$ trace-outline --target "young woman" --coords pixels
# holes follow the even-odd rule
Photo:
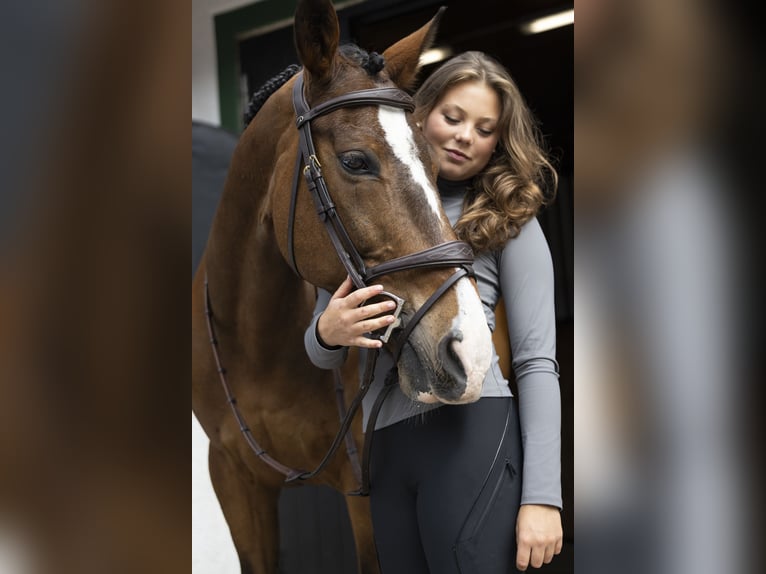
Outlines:
[[[560,464],[560,398],[556,360],[553,273],[549,248],[535,216],[556,190],[557,176],[538,142],[535,122],[511,76],[499,63],[480,52],[466,52],[446,62],[425,81],[416,94],[416,119],[437,157],[439,168],[438,186],[443,206],[460,239],[470,243],[475,253],[474,267],[488,325],[494,330],[496,306],[501,296],[505,302],[518,396],[514,398],[500,370],[496,352],[479,401],[464,405],[415,405],[396,388],[387,398],[375,424],[371,466],[371,502],[374,531],[383,574],[416,573],[447,574],[501,574],[549,563],[562,547]],[[341,365],[348,346],[379,347],[381,342],[365,337],[365,333],[388,325],[391,316],[374,317],[389,308],[387,303],[372,305],[361,315],[357,307],[380,290],[378,286],[355,291],[348,278],[334,294],[320,293],[313,324],[306,331],[306,348],[313,362],[324,369]],[[384,351],[379,358],[376,374],[387,372],[391,359]],[[377,377],[364,403],[368,409],[382,385]]]

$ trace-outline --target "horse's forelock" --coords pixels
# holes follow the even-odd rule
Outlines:
[[[384,57],[376,52],[368,52],[354,44],[345,44],[339,47],[340,54],[344,56],[355,64],[361,67],[371,76],[377,75],[385,66],[385,61]]]

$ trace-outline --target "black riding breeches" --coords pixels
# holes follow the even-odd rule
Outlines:
[[[447,405],[376,431],[373,438],[371,461],[371,506],[376,545],[383,574],[506,574],[515,572],[516,545],[515,524],[520,502],[522,451],[516,398],[483,398],[475,403],[464,405]]]

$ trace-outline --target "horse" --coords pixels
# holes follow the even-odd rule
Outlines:
[[[281,488],[303,482],[328,485],[345,495],[355,541],[359,571],[366,574],[378,572],[368,498],[348,494],[359,490],[360,471],[348,457],[326,455],[339,429],[332,372],[315,368],[306,356],[302,338],[312,319],[317,287],[333,292],[350,274],[357,288],[373,280],[384,285],[385,293],[398,302],[399,323],[391,338],[380,337],[397,359],[399,386],[413,401],[461,403],[475,400],[489,363],[491,340],[474,282],[465,269],[465,246],[458,241],[439,203],[435,182],[437,168],[424,138],[411,117],[412,104],[407,93],[417,78],[420,54],[432,44],[442,10],[418,30],[394,43],[379,56],[340,46],[338,18],[330,0],[300,0],[294,18],[295,46],[302,69],[270,94],[239,137],[203,254],[192,282],[192,410],[210,440],[208,469],[244,573],[277,573],[279,537],[277,504]],[[352,351],[340,374],[347,404],[360,386],[358,355]],[[356,445],[364,440],[359,416],[348,424]],[[320,474],[304,472],[323,463],[327,462]]]

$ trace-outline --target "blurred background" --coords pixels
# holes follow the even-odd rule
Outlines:
[[[46,1],[14,2],[0,21],[0,61],[6,80],[0,95],[0,477],[0,571],[4,573],[188,572],[200,538],[190,538],[189,426],[188,271],[191,201],[188,90],[193,85],[192,118],[237,133],[237,93],[251,89],[237,71],[226,99],[218,77],[245,49],[229,35],[229,64],[218,61],[219,17],[246,7],[238,2]],[[507,28],[494,32],[516,51],[502,59],[517,77],[565,166],[567,132],[553,129],[555,114],[572,111],[577,192],[574,213],[573,357],[575,573],[762,573],[760,552],[763,469],[760,426],[763,394],[755,347],[759,339],[761,262],[754,244],[763,200],[758,188],[764,92],[763,40],[754,3],[692,0],[625,2],[578,0],[574,55],[561,51],[562,62],[539,64],[546,50],[521,51]],[[464,20],[486,31],[464,41],[476,48],[517,2],[496,3],[480,12],[472,1]],[[545,97],[574,86],[574,103],[550,112]],[[528,66],[555,84],[540,89],[523,80]],[[373,41],[375,24],[359,15],[357,32]],[[557,83],[568,60],[576,69],[568,88]],[[469,28],[445,20],[444,34],[468,33]]]
[[[758,326],[760,263],[751,245],[754,219],[762,200],[754,190],[760,163],[762,120],[756,111],[763,94],[762,42],[756,39],[756,21],[744,3],[672,1],[614,2],[587,0],[577,3],[577,31],[575,39],[576,244],[575,303],[578,318],[575,336],[575,494],[577,543],[576,572],[666,572],[670,573],[761,572],[764,567],[755,542],[763,535],[759,527],[761,458],[756,436],[761,385],[753,354]]]
[[[0,573],[188,572],[190,567],[189,442],[188,257],[191,181],[188,112],[189,73],[190,9],[180,2],[31,1],[8,4],[0,21],[0,63],[4,79],[0,97],[0,223]]]

